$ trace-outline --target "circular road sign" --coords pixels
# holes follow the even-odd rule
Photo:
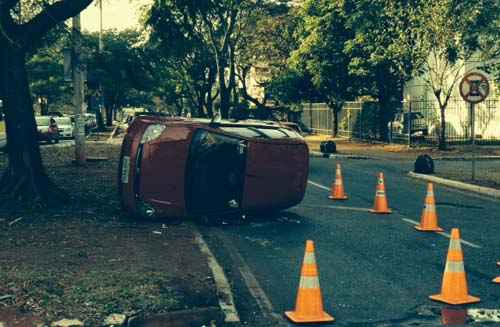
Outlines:
[[[460,94],[462,98],[466,101],[470,103],[476,104],[484,100],[489,94],[490,88],[488,80],[486,76],[480,73],[476,72],[472,72],[464,76],[460,83],[459,88]]]

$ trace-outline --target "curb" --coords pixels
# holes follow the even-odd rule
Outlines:
[[[422,174],[415,173],[410,171],[407,176],[414,178],[428,181],[454,188],[484,195],[498,199],[500,199],[500,190],[498,190],[486,187],[478,186],[473,184],[469,184],[453,180],[446,179],[444,178]]]
[[[312,157],[316,157],[327,158],[331,159],[333,158],[337,158],[356,159],[374,159],[376,158],[365,156],[356,155],[340,154],[324,154],[320,152],[314,151],[310,151],[309,155]]]
[[[439,157],[433,158],[434,160],[449,161],[472,161],[472,159],[470,156],[466,157],[462,156],[458,156],[454,157]],[[476,156],[475,159],[478,160],[500,160],[500,156],[494,155],[490,156]]]
[[[168,312],[170,313],[159,314],[148,317],[133,317],[128,320],[127,327],[142,327],[175,326],[212,326],[214,322],[218,326],[224,322],[224,316],[218,307],[208,307],[206,308],[202,308],[187,310]]]

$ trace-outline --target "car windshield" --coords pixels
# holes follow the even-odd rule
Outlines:
[[[48,117],[35,117],[37,126],[49,126],[50,124],[50,118]]]
[[[55,118],[56,122],[61,125],[71,125],[71,119],[67,117],[62,117],[60,118]]]

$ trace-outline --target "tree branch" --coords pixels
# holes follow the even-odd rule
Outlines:
[[[48,31],[61,22],[65,21],[65,20],[78,14],[88,6],[94,0],[62,0],[45,7],[42,12],[41,12],[28,22],[22,25],[21,33],[24,46],[28,46],[42,38]]]

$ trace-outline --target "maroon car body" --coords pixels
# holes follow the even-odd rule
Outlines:
[[[122,145],[119,173],[119,191],[123,207],[128,212],[140,217],[165,217],[200,216],[282,210],[298,204],[303,198],[307,184],[309,157],[307,145],[298,133],[278,123],[257,121],[223,121],[215,123],[208,120],[165,117],[147,115],[139,116],[129,128]]]

